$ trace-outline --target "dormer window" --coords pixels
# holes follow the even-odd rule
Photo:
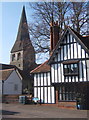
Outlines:
[[[17,58],[18,61],[21,57],[21,53],[18,53]]]
[[[78,76],[78,70],[79,72],[78,67],[78,62],[73,63],[75,62],[71,63],[69,62],[70,63],[65,63],[63,64],[64,70],[64,76]]]
[[[12,57],[12,61],[16,60],[15,59],[15,54],[13,54]]]

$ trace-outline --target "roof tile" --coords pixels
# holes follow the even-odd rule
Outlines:
[[[47,61],[40,65],[29,73],[36,73],[45,72],[49,72],[50,70],[50,66],[46,63],[48,63],[48,59]]]

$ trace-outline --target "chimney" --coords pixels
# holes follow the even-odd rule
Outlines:
[[[50,51],[52,51],[55,47],[56,46],[59,39],[59,28],[58,21],[55,22],[50,24],[50,44],[51,48],[50,46]]]

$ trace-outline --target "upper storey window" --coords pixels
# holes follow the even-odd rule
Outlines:
[[[79,72],[78,67],[78,63],[73,63],[69,64],[64,64],[64,75],[67,76],[71,76],[72,75],[77,76],[78,74],[78,70]]]
[[[21,53],[18,53],[17,58],[18,61],[21,57]]]
[[[12,57],[12,61],[16,60],[15,59],[15,54],[13,54]]]

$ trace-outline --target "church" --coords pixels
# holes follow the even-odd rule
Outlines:
[[[36,67],[37,67],[37,65],[35,61],[35,51],[30,39],[28,27],[26,15],[25,11],[25,7],[23,7],[20,23],[19,25],[17,37],[15,42],[11,50],[10,59],[10,65],[2,64],[0,64],[0,65],[2,72],[2,75],[3,77],[5,72],[2,71],[6,71],[4,70],[8,71],[6,72],[8,78],[9,74],[8,75],[7,72],[9,73],[9,69],[13,68],[14,69],[18,70],[20,75],[21,75],[22,79],[21,78],[22,82],[22,92],[19,93],[22,94],[27,94],[25,93],[33,94],[33,76],[30,76],[30,71]],[[16,81],[16,80],[17,79],[13,80]],[[9,93],[10,95],[10,92]]]
[[[23,81],[22,84],[23,90],[26,89],[28,90],[29,94],[33,94],[33,78],[34,77],[30,76],[29,72],[37,66],[36,62],[35,61],[35,51],[30,39],[28,27],[26,16],[25,9],[25,7],[23,7],[21,18],[18,31],[17,37],[15,42],[11,50],[10,63],[11,65],[15,65],[18,69],[19,68],[23,77]]]
[[[67,26],[61,38],[59,38],[59,27],[58,22],[55,22],[50,25],[50,51],[51,51],[49,60],[44,63],[33,70],[31,72],[34,76],[34,96],[39,98],[44,104],[56,104],[60,107],[71,107],[76,108],[77,104],[81,105],[81,109],[89,109],[89,65],[89,36],[82,36],[77,32],[71,28]]]

